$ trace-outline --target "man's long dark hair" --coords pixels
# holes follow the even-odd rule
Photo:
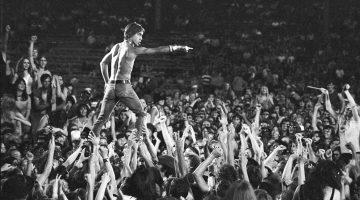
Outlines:
[[[324,196],[323,189],[327,186],[331,187],[334,189],[340,190],[341,186],[341,171],[337,165],[334,162],[325,160],[326,161],[319,161],[315,169],[310,175],[308,179],[303,186],[300,192],[299,196],[300,196],[302,200],[322,200]]]
[[[123,193],[137,198],[139,200],[154,200],[160,197],[156,190],[156,184],[160,186],[161,187],[163,183],[163,181],[160,173],[156,168],[152,167],[148,167],[140,166],[134,172],[131,177],[127,180],[125,184],[122,188]]]

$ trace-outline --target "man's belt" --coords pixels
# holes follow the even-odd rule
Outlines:
[[[131,81],[129,80],[110,80],[110,82],[108,83],[113,84],[131,84]]]

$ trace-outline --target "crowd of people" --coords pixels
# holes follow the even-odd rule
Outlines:
[[[216,1],[180,1],[164,5],[164,25],[179,30],[194,29],[198,31],[194,39],[196,68],[193,74],[164,77],[145,77],[140,74],[131,80],[134,89],[141,99],[143,109],[147,114],[146,121],[147,129],[138,131],[135,124],[137,116],[124,105],[118,104],[97,138],[91,130],[100,112],[101,101],[90,87],[78,92],[75,84],[66,83],[60,74],[53,74],[47,67],[47,60],[38,49],[48,30],[62,25],[73,24],[71,30],[80,36],[87,35],[87,42],[93,42],[99,35],[110,32],[115,35],[121,35],[121,27],[133,18],[145,25],[152,22],[150,17],[155,6],[152,1],[134,1],[131,17],[123,17],[129,13],[114,15],[108,10],[118,10],[110,3],[103,3],[104,11],[97,12],[96,1],[79,1],[77,5],[55,1],[51,4],[47,1],[32,6],[45,7],[44,12],[26,12],[31,6],[24,6],[23,16],[13,12],[15,28],[6,25],[2,46],[1,69],[1,199],[152,199],[214,199],[285,200],[360,199],[360,121],[359,117],[360,83],[359,52],[356,45],[360,37],[356,20],[359,12],[356,6],[346,8],[350,12],[342,12],[345,17],[339,15],[325,37],[323,30],[318,28],[320,24],[319,10],[324,10],[323,4],[314,0],[304,6],[290,1],[231,1],[220,4]],[[20,50],[24,55],[9,56],[8,37],[26,38],[26,48]],[[54,15],[46,12],[59,5]],[[209,33],[202,30],[208,27],[217,27]],[[26,27],[24,19],[31,21],[31,27]],[[39,36],[29,36],[33,32],[37,32]],[[17,7],[7,7],[13,11]],[[134,6],[141,2],[141,7]],[[339,4],[339,8],[347,7]]]
[[[343,70],[336,70],[336,79],[315,81],[308,85],[297,83],[295,79],[289,79],[283,74],[276,75],[271,69],[251,67],[241,75],[237,74],[231,84],[220,73],[215,76],[204,75],[198,80],[193,80],[191,87],[181,87],[171,90],[161,86],[151,91],[151,81],[142,78],[132,80],[134,88],[142,99],[142,107],[146,113],[146,130],[137,130],[135,124],[137,116],[122,104],[116,105],[108,122],[103,126],[99,136],[94,135],[91,130],[100,111],[101,100],[95,98],[89,87],[76,96],[74,85],[65,84],[61,76],[48,71],[46,57],[40,56],[36,44],[38,39],[36,35],[29,38],[28,53],[17,61],[7,56],[7,43],[11,26],[6,26],[2,52],[1,105],[1,199],[192,199],[310,199],[360,199],[360,128],[359,107],[356,103],[356,88]]]

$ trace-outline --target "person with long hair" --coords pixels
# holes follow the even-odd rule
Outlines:
[[[21,78],[22,79],[25,81],[26,87],[26,91],[28,95],[32,95],[32,90],[35,80],[33,70],[30,65],[30,62],[28,58],[22,58],[18,63],[18,64],[17,70],[13,78],[13,83],[15,83],[17,79]]]
[[[163,182],[162,178],[158,169],[154,167],[144,167],[142,166],[137,168],[131,176],[126,180],[121,189],[124,194],[127,195],[137,198],[139,200],[153,200],[157,199],[161,197],[161,192],[163,184]]]
[[[31,99],[27,93],[26,88],[26,83],[24,79],[20,78],[16,80],[16,81],[14,84],[14,91],[13,89],[15,99],[16,107],[21,114],[22,114],[28,121],[30,116],[31,110]]]
[[[340,200],[341,183],[341,179],[342,173],[339,167],[332,161],[326,160],[321,160],[318,164],[303,185],[299,185],[294,194],[293,200]]]
[[[78,128],[76,129],[81,130],[85,127],[92,127],[93,124],[92,119],[92,115],[90,115],[90,108],[85,104],[81,104],[78,108],[78,112],[77,116],[69,121],[69,127]]]
[[[260,104],[261,104],[262,107],[267,110],[272,108],[274,106],[273,95],[269,93],[269,90],[267,86],[262,86],[259,94],[257,95],[256,96],[255,103]]]
[[[36,73],[35,74],[37,78],[37,88],[40,88],[42,86],[40,78],[43,74],[47,74],[51,75],[51,72],[46,68],[47,64],[47,60],[45,56],[41,56],[40,59],[40,63],[39,68],[36,69]]]
[[[227,200],[257,200],[254,190],[249,182],[245,181],[237,181],[233,183],[227,191],[225,197],[222,199]]]
[[[5,95],[2,97],[1,106],[1,125],[3,125],[6,123],[12,124],[14,128],[14,132],[12,132],[12,136],[16,137],[16,138],[20,139],[20,136],[22,136],[22,125],[24,125],[30,127],[31,123],[19,112],[17,108],[15,99],[11,96]]]

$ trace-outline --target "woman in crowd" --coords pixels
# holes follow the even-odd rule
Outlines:
[[[256,97],[256,101],[254,102],[261,104],[263,108],[267,110],[272,108],[274,105],[273,95],[269,93],[268,87],[266,86],[262,86],[260,92]]]
[[[26,83],[24,79],[20,78],[14,82],[14,95],[15,99],[16,107],[21,114],[25,117],[25,119],[29,120],[31,111],[31,99],[27,92],[26,88]]]
[[[81,130],[86,127],[92,127],[93,123],[92,121],[92,117],[90,114],[90,108],[85,104],[81,104],[78,108],[78,113],[76,117],[70,120],[69,125],[69,127],[75,127],[79,130]]]
[[[13,84],[19,78],[24,80],[26,84],[26,91],[28,95],[32,95],[35,80],[35,76],[34,75],[33,70],[30,65],[30,62],[28,58],[24,58],[20,60],[18,64],[18,69],[15,74],[13,78]]]

